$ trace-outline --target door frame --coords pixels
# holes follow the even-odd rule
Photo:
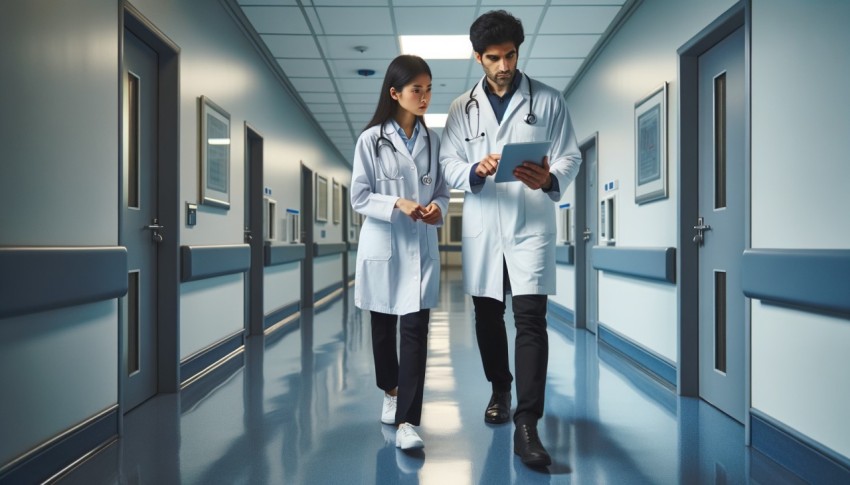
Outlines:
[[[173,393],[179,390],[179,279],[180,210],[179,197],[180,175],[179,138],[179,60],[180,49],[168,37],[126,0],[122,0],[119,17],[118,105],[118,200],[118,228],[122,227],[123,169],[120,162],[124,148],[121,134],[124,128],[122,111],[124,59],[124,35],[125,29],[137,36],[158,54],[159,95],[157,119],[158,141],[157,156],[158,166],[156,184],[159,223],[165,227],[163,232],[164,238],[158,247],[157,264],[157,393]],[[118,325],[118,390],[119,416],[123,416],[124,406],[122,363],[125,357],[121,344],[126,317],[119,310]],[[125,245],[119,228],[118,246]],[[123,431],[123,422],[119,420],[119,433]]]
[[[586,192],[588,171],[587,165],[582,163],[574,184],[576,191],[575,218],[575,232],[573,238],[575,242],[575,285],[576,291],[575,328],[580,329],[585,329],[596,335],[597,331],[588,327],[587,322],[587,275],[586,271],[589,248],[583,238],[583,232],[587,225],[588,196]],[[595,132],[583,140],[578,144],[582,156],[589,147],[596,146],[596,168],[598,176],[599,150],[599,133]],[[593,203],[595,215],[598,219],[597,209]],[[597,309],[598,307],[598,283],[597,285]]]
[[[245,156],[245,175],[246,213],[245,225],[250,235],[249,245],[250,249],[250,268],[245,277],[245,331],[248,336],[262,336],[264,332],[264,269],[263,192],[264,148],[264,137],[251,125],[246,120],[244,124]]]
[[[314,243],[315,236],[314,231],[314,214],[315,172],[301,161],[300,167],[301,203],[301,235],[300,240],[305,246],[305,256],[301,263],[301,309],[313,308],[314,298],[313,279]]]
[[[699,142],[698,122],[699,116],[699,57],[740,27],[744,27],[744,94],[745,98],[744,169],[744,232],[745,248],[751,247],[751,7],[750,0],[741,0],[678,49],[679,63],[679,127],[678,219],[677,278],[679,282],[677,305],[679,332],[677,389],[681,396],[699,397],[699,249],[693,242],[693,228],[699,214],[699,182],[698,178]],[[751,390],[751,305],[749,299],[745,299],[744,340],[744,358],[745,440],[749,445]]]

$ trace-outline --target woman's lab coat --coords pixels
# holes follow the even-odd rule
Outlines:
[[[499,125],[480,80],[472,90],[480,108],[480,128],[474,106],[467,117],[466,107],[471,95],[469,90],[452,103],[442,137],[440,159],[449,188],[464,190],[462,237],[462,261],[465,291],[469,294],[503,300],[503,258],[507,265],[512,295],[555,294],[556,202],[560,200],[578,172],[581,159],[569,113],[560,91],[533,80],[533,110],[538,122],[532,126],[523,121],[529,110],[529,79],[525,75],[513,96]],[[541,190],[531,190],[521,182],[495,183],[491,175],[483,185],[470,186],[470,173],[473,165],[489,154],[501,152],[506,143],[553,140],[549,160],[551,174],[558,179],[560,191],[545,193]]]
[[[396,148],[395,153],[387,146],[381,148],[381,159],[375,156],[375,143],[379,136],[380,126],[373,126],[362,133],[356,143],[351,182],[351,203],[354,210],[366,216],[362,226],[358,245],[355,280],[355,305],[360,308],[390,314],[402,315],[437,306],[440,272],[440,260],[436,226],[413,220],[394,206],[399,197],[415,201],[424,207],[433,202],[439,206],[444,218],[448,208],[449,192],[442,174],[438,158],[440,141],[434,133],[421,127],[411,155],[391,122],[384,123],[384,135]],[[431,185],[423,185],[420,180],[428,165],[428,141],[431,145]]]

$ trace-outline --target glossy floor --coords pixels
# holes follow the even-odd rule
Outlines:
[[[420,433],[426,444],[424,452],[409,455],[395,449],[393,427],[379,424],[382,393],[374,385],[368,314],[353,307],[350,293],[264,340],[250,339],[243,358],[180,393],[155,397],[126,415],[122,438],[65,477],[61,483],[222,484],[371,484],[412,483],[446,485],[466,484],[551,483],[593,484],[800,483],[792,474],[744,444],[744,428],[704,402],[680,397],[595,340],[594,335],[550,319],[550,353],[546,413],[539,426],[542,440],[555,461],[547,470],[528,470],[512,452],[512,424],[493,426],[483,423],[483,411],[489,397],[489,386],[483,376],[471,319],[471,300],[463,293],[458,272],[444,271],[441,306],[432,312],[423,418]]]

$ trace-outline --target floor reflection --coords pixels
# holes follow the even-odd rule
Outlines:
[[[368,314],[353,307],[350,292],[325,307],[304,312],[298,320],[264,339],[253,337],[247,340],[244,356],[178,394],[160,395],[127,414],[122,438],[62,479],[61,483],[240,484],[284,483],[301,484],[352,483],[454,485],[458,484],[565,483],[586,484],[801,483],[770,460],[744,446],[744,428],[710,406],[695,399],[677,397],[674,392],[628,363],[618,353],[598,344],[594,335],[552,320],[550,324],[550,359],[546,415],[540,424],[540,436],[555,460],[547,471],[528,470],[512,452],[512,425],[492,426],[484,423],[482,414],[490,394],[476,349],[470,298],[463,293],[459,271],[445,270],[440,308],[433,310],[421,435],[427,444],[423,453],[409,455],[394,448],[394,428],[379,424],[381,393],[376,387],[371,354]]]

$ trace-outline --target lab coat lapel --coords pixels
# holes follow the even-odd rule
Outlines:
[[[528,102],[528,78],[519,71],[517,70],[514,76],[521,76],[520,84],[517,90],[512,96],[501,123],[499,129],[498,137],[500,138],[504,135],[504,131],[509,127],[511,118]]]
[[[399,160],[404,159],[412,162],[412,158],[403,140],[397,131],[393,123],[387,122],[385,125],[385,132],[388,138],[392,141],[393,145],[396,149]]]
[[[422,151],[427,149],[427,145],[430,141],[428,132],[426,128],[419,123],[419,134],[415,142],[414,147],[412,154],[412,158],[415,160],[419,155]]]

